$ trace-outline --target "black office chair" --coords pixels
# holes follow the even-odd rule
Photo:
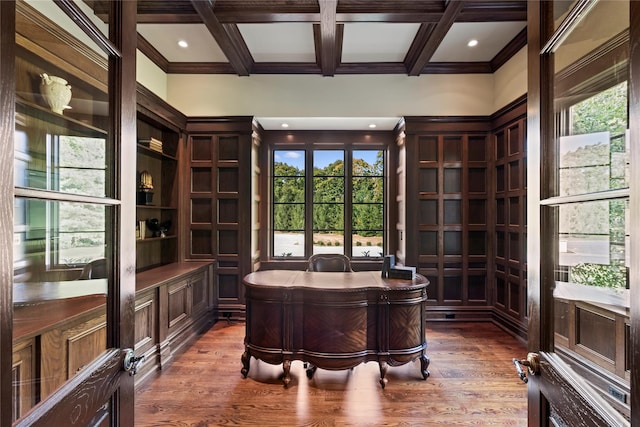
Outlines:
[[[342,254],[313,254],[308,261],[308,271],[321,272],[352,272],[350,260],[348,257]]]
[[[108,277],[107,270],[107,262],[106,258],[98,258],[88,262],[84,267],[80,276],[78,279],[80,280],[95,279],[103,279]]]

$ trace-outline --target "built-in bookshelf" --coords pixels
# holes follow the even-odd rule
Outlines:
[[[178,261],[178,238],[179,234],[178,207],[179,188],[178,171],[178,153],[179,133],[154,122],[140,113],[137,122],[138,141],[137,150],[137,206],[136,213],[137,261],[137,270],[141,271]]]

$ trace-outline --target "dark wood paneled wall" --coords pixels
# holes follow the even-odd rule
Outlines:
[[[521,97],[491,116],[469,117],[406,117],[403,128],[398,130],[404,157],[404,170],[397,177],[405,180],[405,193],[397,196],[405,205],[399,215],[398,252],[406,265],[414,265],[430,280],[428,308],[429,318],[436,320],[463,319],[494,320],[517,335],[526,336],[526,175],[526,97]]]
[[[491,124],[489,117],[406,117],[405,122],[406,203],[405,234],[406,244],[405,264],[416,266],[431,282],[428,291],[428,319],[489,319],[491,310],[490,288],[491,246],[488,239],[493,225],[489,203],[491,191],[491,177],[489,139]]]
[[[491,138],[492,142],[494,162],[494,190],[492,200],[495,210],[495,232],[490,240],[494,247],[494,316],[511,330],[521,336],[526,336],[527,322],[526,222],[527,185],[526,177],[526,100],[521,98],[494,115]]]
[[[186,244],[186,259],[215,260],[214,278],[218,316],[225,318],[243,318],[245,310],[242,278],[253,270],[252,249],[251,183],[253,168],[251,163],[253,124],[253,117],[202,117],[187,119],[187,131],[189,135],[185,158],[185,193],[188,205],[186,210],[188,217],[184,240]]]

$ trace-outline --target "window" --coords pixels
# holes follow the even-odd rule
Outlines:
[[[295,257],[306,258],[315,253],[341,253],[354,258],[383,257],[385,245],[385,172],[384,149],[354,149],[350,147],[345,149],[273,150],[272,181],[273,202],[272,207],[272,256],[280,258]]]

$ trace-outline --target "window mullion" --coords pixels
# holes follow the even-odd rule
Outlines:
[[[313,188],[314,182],[313,159],[313,150],[305,150],[305,225],[304,229],[305,237],[305,246],[304,250],[305,258],[308,258],[313,252]]]
[[[352,191],[353,171],[353,150],[349,148],[350,149],[345,150],[345,173],[344,180],[345,178],[344,186],[345,190],[344,199],[344,250],[345,255],[352,257],[353,251],[352,227],[353,223],[352,217],[353,213],[353,205],[352,207],[353,199]]]

